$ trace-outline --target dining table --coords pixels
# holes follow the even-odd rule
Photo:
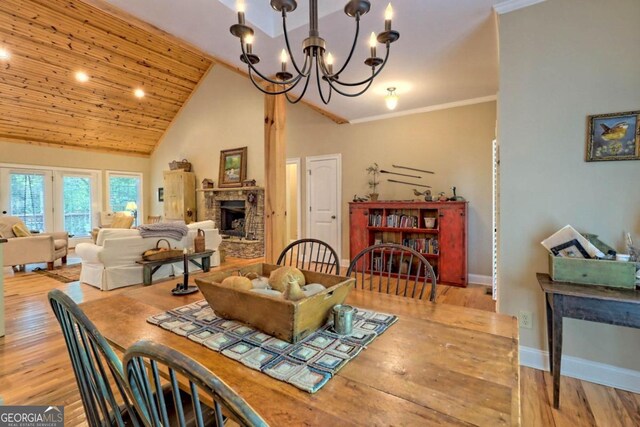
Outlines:
[[[113,347],[122,352],[139,340],[149,340],[166,345],[189,356],[209,369],[243,398],[272,426],[394,425],[399,426],[451,425],[512,426],[521,425],[517,321],[514,317],[487,311],[357,289],[351,291],[345,302],[353,306],[396,315],[399,320],[334,375],[324,387],[312,394],[262,373],[188,339],[146,322],[147,317],[203,299],[201,292],[183,296],[172,296],[173,283],[168,282],[146,287],[138,287],[104,298],[82,303],[81,308]]]

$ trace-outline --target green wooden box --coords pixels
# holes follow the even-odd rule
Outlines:
[[[600,285],[614,287],[635,289],[636,271],[635,262],[626,262],[573,258],[559,257],[549,254],[549,273],[553,281],[570,282],[588,285]]]

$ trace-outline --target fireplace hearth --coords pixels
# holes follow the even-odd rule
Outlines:
[[[243,200],[220,201],[220,217],[221,223],[220,230],[220,234],[235,237],[245,237],[245,201]]]

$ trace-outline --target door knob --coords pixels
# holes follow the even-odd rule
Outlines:
[[[334,215],[331,216],[332,219],[336,219],[336,216]]]

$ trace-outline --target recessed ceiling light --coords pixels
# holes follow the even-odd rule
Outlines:
[[[82,71],[77,71],[75,74],[75,79],[79,82],[84,83],[88,81],[89,81],[89,75]]]
[[[143,98],[145,95],[145,91],[140,88],[138,88],[134,90],[134,96],[138,98]]]
[[[7,60],[9,59],[11,55],[9,51],[8,50],[4,48],[0,48],[0,60]]]

